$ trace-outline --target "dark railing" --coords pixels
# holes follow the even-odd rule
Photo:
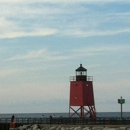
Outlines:
[[[56,119],[51,119],[50,124],[64,124],[68,125],[66,124],[70,125],[68,124],[73,125],[78,125],[76,124],[81,125],[130,125],[130,118],[126,118],[122,119],[118,118],[99,118],[95,119],[83,118],[64,118],[60,119],[56,118],[58,119],[54,118]]]
[[[93,76],[86,76],[86,81],[93,81]],[[70,76],[69,80],[72,81],[76,81],[76,76]]]
[[[18,124],[67,124],[65,125],[70,124],[76,125],[74,124],[85,125],[110,125],[108,124],[113,125],[130,125],[130,120],[129,116],[128,118],[122,118],[122,119],[114,117],[108,118],[104,118],[100,117],[100,118],[93,119],[87,118],[15,118],[15,123]],[[8,125],[11,121],[11,119],[9,118],[0,118],[0,124],[4,123],[5,124],[7,123]]]

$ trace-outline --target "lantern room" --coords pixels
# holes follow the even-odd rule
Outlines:
[[[86,81],[87,79],[86,80],[87,74],[87,68],[86,70],[83,66],[82,68],[82,64],[80,64],[80,67],[75,70],[76,72],[76,81]]]

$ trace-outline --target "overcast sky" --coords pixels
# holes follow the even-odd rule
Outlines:
[[[69,97],[70,85],[69,76],[75,76],[75,69],[79,68],[80,62],[87,70],[88,76],[93,76],[93,82],[96,111],[99,112],[116,112],[120,111],[120,105],[116,102],[121,96],[127,101],[123,106],[123,111],[130,111],[130,0],[0,0],[0,113],[26,113],[35,112],[39,113],[52,112],[69,112]]]

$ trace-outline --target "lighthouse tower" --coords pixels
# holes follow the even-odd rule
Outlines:
[[[96,118],[96,114],[94,98],[93,87],[93,77],[91,76],[87,76],[87,69],[85,69],[82,65],[81,63],[80,66],[80,67],[75,70],[76,72],[76,76],[71,76],[70,79],[70,96],[69,113],[69,117],[71,117],[76,114],[77,115],[82,118],[87,117]]]

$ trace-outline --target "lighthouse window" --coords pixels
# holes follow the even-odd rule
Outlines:
[[[78,86],[76,83],[75,86]]]
[[[77,97],[74,98],[77,99]]]
[[[82,75],[82,72],[80,72],[80,75]]]
[[[88,84],[85,85],[88,86]]]

